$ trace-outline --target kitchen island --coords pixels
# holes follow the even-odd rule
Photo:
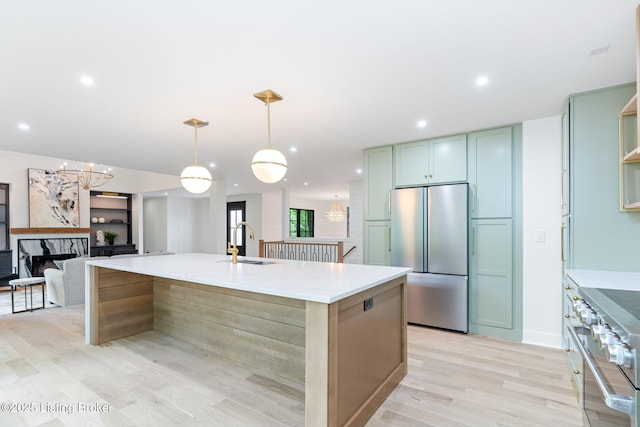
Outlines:
[[[154,329],[203,348],[215,356],[262,370],[305,385],[305,426],[363,425],[407,373],[406,303],[406,268],[296,261],[239,258],[239,264],[231,264],[229,256],[206,254],[179,254],[153,257],[114,258],[86,262],[86,343],[96,345]]]

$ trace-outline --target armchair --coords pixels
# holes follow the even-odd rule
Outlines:
[[[81,304],[85,302],[85,261],[90,258],[85,257],[79,257],[66,260],[62,263],[62,269],[52,268],[48,268],[44,270],[45,284],[46,282],[48,301],[57,305],[62,306]]]

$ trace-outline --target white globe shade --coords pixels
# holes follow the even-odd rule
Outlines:
[[[256,178],[265,183],[273,183],[277,182],[283,178],[287,171],[287,162],[285,156],[279,151],[271,148],[267,148],[259,151],[255,154],[251,162],[251,167]]]
[[[209,171],[205,167],[194,165],[185,168],[181,174],[181,182],[184,188],[191,193],[198,194],[205,192],[210,188],[212,181],[212,177]]]

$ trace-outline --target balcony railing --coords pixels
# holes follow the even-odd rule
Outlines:
[[[269,241],[259,240],[259,256],[269,258],[296,260],[343,263],[345,257],[349,255],[355,249],[355,245],[345,253],[344,250],[344,242],[340,241],[333,243],[297,242],[289,241]]]

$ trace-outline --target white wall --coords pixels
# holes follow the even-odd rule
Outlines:
[[[349,184],[350,207],[349,220],[349,241],[357,248],[345,259],[345,263],[360,264],[364,262],[364,213],[363,209],[364,205],[363,192],[364,192],[362,180],[352,180]],[[345,248],[346,252],[350,248]]]
[[[196,215],[197,206],[196,199],[172,197],[166,199],[167,203],[167,227],[166,231],[167,239],[167,251],[175,253],[186,253],[195,252],[194,248],[196,236],[202,231],[196,228],[197,220],[197,213]]]
[[[560,207],[561,189],[560,184],[562,129],[561,116],[556,116],[523,122],[523,321],[523,342],[555,347],[561,346],[562,292],[561,280],[560,239],[561,214]],[[536,238],[540,233],[544,233],[544,242],[537,242]]]
[[[336,199],[327,201],[290,197],[289,208],[300,209],[314,210],[314,237],[318,238],[347,239],[347,221],[333,222],[328,220],[325,216],[325,212],[329,210],[332,202]],[[349,201],[337,199],[343,208],[347,209]]]
[[[167,235],[166,231],[168,226],[167,221],[167,198],[146,198],[143,202],[143,215],[144,227],[143,236],[144,252],[168,252],[167,247]]]
[[[262,231],[261,238],[266,241],[276,241],[281,240],[287,236],[283,234],[283,190],[278,190],[276,191],[268,192],[262,194]]]

